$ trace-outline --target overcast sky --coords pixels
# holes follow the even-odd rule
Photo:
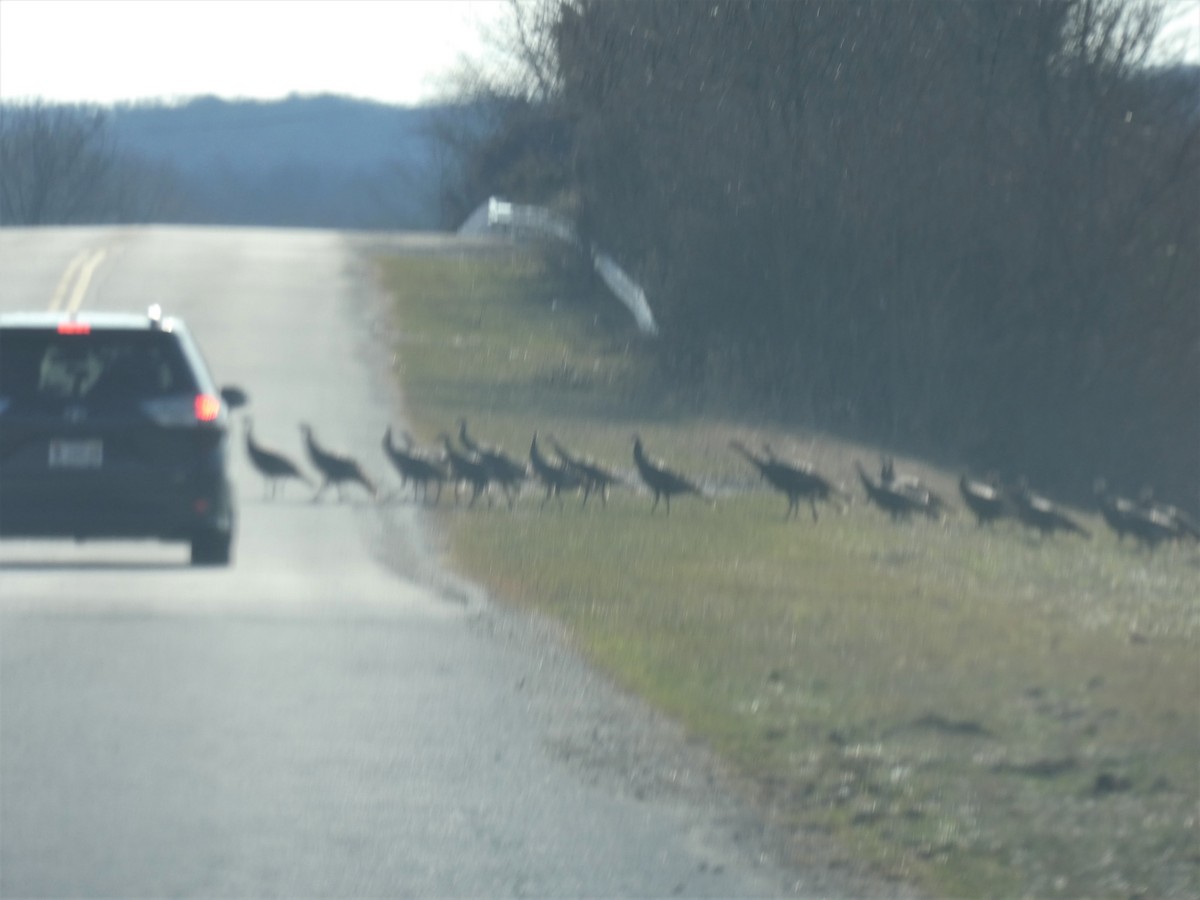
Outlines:
[[[508,6],[501,0],[159,0],[0,0],[0,99],[110,104],[121,101],[180,98],[199,95],[271,99],[293,94],[333,93],[410,106],[433,98],[446,73],[462,55],[479,59],[484,53],[481,24],[504,15]]]
[[[409,106],[434,98],[461,55],[478,60],[486,54],[482,23],[495,22],[508,12],[502,0],[153,0],[0,0],[0,100],[42,99],[53,102],[110,103],[152,99],[177,99],[200,95],[270,99],[294,94],[333,93]],[[1200,0],[1171,0],[1171,32],[1188,47],[1187,58],[1200,63]]]

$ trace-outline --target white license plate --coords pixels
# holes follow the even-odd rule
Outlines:
[[[103,462],[103,441],[96,439],[90,440],[50,440],[48,463],[51,468],[100,468]]]

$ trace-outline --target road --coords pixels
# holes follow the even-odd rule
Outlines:
[[[775,896],[798,890],[796,876],[773,863],[754,818],[724,789],[701,751],[578,663],[548,627],[505,612],[440,568],[413,506],[328,496],[316,503],[296,484],[271,503],[244,458],[238,421],[234,473],[240,516],[235,565],[227,570],[192,570],[183,544],[0,542],[0,897],[270,896]],[[245,387],[258,440],[300,458],[299,422],[307,420],[327,445],[354,454],[381,480],[390,480],[378,443],[387,424],[402,422],[402,401],[390,381],[383,311],[365,251],[389,240],[391,252],[445,252],[450,240],[258,229],[0,229],[0,308],[144,309],[153,302],[188,320],[219,383]]]

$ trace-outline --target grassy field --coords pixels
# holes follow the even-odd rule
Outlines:
[[[559,619],[582,652],[617,681],[686,725],[744,774],[770,816],[794,829],[829,834],[853,856],[939,896],[1185,897],[1200,893],[1200,548],[1171,546],[1152,554],[1116,540],[1096,516],[1080,512],[1094,536],[1041,539],[1005,522],[981,530],[958,503],[946,522],[895,523],[865,504],[852,464],[876,468],[880,450],[720,413],[689,414],[689,406],[652,388],[638,338],[610,317],[565,296],[532,257],[498,255],[472,258],[410,257],[381,260],[382,279],[395,298],[397,369],[415,437],[427,446],[464,416],[477,437],[525,456],[535,429],[626,472],[631,486],[616,491],[607,505],[541,504],[542,492],[531,485],[511,512],[504,503],[467,510],[447,498],[430,512],[451,564],[505,602]],[[733,438],[806,457],[849,489],[854,504],[784,522],[785,505],[728,446]],[[637,430],[651,452],[704,483],[717,499],[677,498],[668,518],[636,487],[630,437]],[[957,474],[899,458],[898,468],[920,474],[954,501]]]

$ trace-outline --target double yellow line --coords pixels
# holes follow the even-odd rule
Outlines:
[[[48,310],[52,312],[64,311],[72,315],[79,311],[90,283],[95,272],[107,255],[107,249],[81,251],[72,259],[57,285]]]

